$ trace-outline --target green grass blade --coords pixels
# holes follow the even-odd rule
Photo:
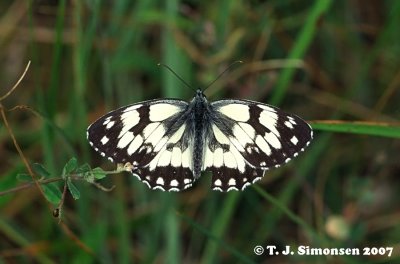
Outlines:
[[[168,1],[166,5],[167,19],[167,24],[164,30],[163,35],[163,62],[168,66],[177,71],[177,74],[181,76],[183,79],[187,80],[191,66],[187,58],[183,53],[179,46],[175,41],[173,34],[173,29],[178,6],[178,0]],[[161,69],[163,74],[163,92],[165,97],[174,98],[181,98],[183,90],[183,84],[170,72],[165,69]]]
[[[176,203],[176,200],[174,195],[165,194],[158,197],[160,199],[164,199],[163,203],[166,216],[166,220],[164,223],[166,247],[166,257],[167,263],[179,263],[181,259],[180,244],[179,220],[174,212]],[[174,22],[177,15],[179,0],[166,1],[165,10],[167,18],[167,25],[164,29],[163,34],[163,59],[164,63],[172,68],[183,68],[179,67],[183,62],[181,59],[183,58],[182,54],[178,49],[177,44],[174,39],[171,26],[174,26]],[[164,87],[163,92],[165,97],[179,97],[181,93],[177,82],[178,80],[169,72],[164,71],[163,74]]]
[[[210,239],[213,240],[223,248],[230,253],[235,256],[239,260],[241,260],[236,263],[254,263],[254,262],[241,252],[228,244],[215,235],[213,232],[202,226],[190,218],[184,215],[180,215],[180,217],[193,227],[196,230],[205,235]]]
[[[298,59],[302,58],[310,45],[312,40],[315,35],[317,31],[318,21],[321,17],[328,9],[332,1],[330,0],[316,0],[314,4],[310,11],[308,18],[303,27],[292,49],[289,54],[288,59]],[[288,86],[294,74],[296,69],[290,67],[283,70],[279,77],[276,88],[275,88],[271,98],[270,103],[276,105],[280,103],[284,97]]]
[[[174,194],[167,196],[166,203],[167,201],[166,207],[167,211],[166,212],[165,231],[165,235],[167,244],[167,263],[179,263],[181,259],[181,250],[180,245],[181,247],[180,234],[180,227],[178,219],[176,215],[175,209],[175,205],[177,204]]]
[[[114,206],[113,206],[115,217],[115,227],[117,235],[118,249],[118,263],[132,263],[134,262],[131,257],[130,253],[136,251],[132,244],[130,240],[130,235],[132,231],[131,229],[131,225],[129,225],[129,217],[127,214],[129,210],[126,205],[126,202],[124,202],[124,196],[127,192],[127,188],[124,184],[123,178],[119,177],[117,181],[118,187],[115,192],[117,192],[116,197],[113,201]]]
[[[300,183],[298,178],[294,178],[288,182],[277,198],[279,202],[279,207],[274,206],[271,210],[266,211],[263,217],[263,225],[258,231],[259,236],[253,241],[263,241],[269,238],[272,234],[274,229],[277,225],[277,223],[284,213],[281,209],[282,206],[287,207],[292,200],[299,188]],[[306,178],[310,173],[313,168],[313,164],[315,163],[326,148],[330,141],[330,135],[323,135],[312,142],[312,147],[308,151],[302,162],[298,166],[297,172],[301,177]]]
[[[87,105],[85,97],[88,81],[88,67],[93,45],[95,42],[97,28],[99,24],[101,6],[99,1],[92,1],[91,8],[91,15],[86,17],[84,11],[86,7],[84,1],[78,1],[74,7],[73,20],[76,27],[76,45],[73,46],[72,55],[73,87],[70,91],[69,104],[69,126],[76,140],[82,147],[81,158],[84,160],[89,160],[89,146],[85,137],[87,125]],[[80,193],[80,199],[77,205],[77,216],[80,220],[82,231],[80,237],[85,244],[98,254],[102,253],[102,240],[104,239],[106,222],[104,221],[93,222],[93,218],[90,207],[90,198],[93,190],[89,189]],[[80,251],[70,259],[70,263],[76,263],[89,262],[90,257],[86,252]],[[102,214],[103,209],[98,211]]]
[[[240,193],[236,192],[228,193],[220,212],[216,217],[211,228],[211,233],[217,238],[221,241],[225,232],[228,227],[240,196]],[[214,263],[220,244],[213,240],[208,240],[204,252],[203,257],[200,263]]]
[[[257,185],[253,185],[253,188],[264,198],[270,203],[280,210],[285,214],[294,222],[298,225],[316,240],[320,240],[321,238],[314,230],[311,226],[306,223],[302,218],[298,216],[289,209],[285,204],[281,203],[278,199],[274,197]]]
[[[29,241],[26,237],[25,233],[23,232],[22,228],[17,228],[13,223],[13,222],[7,220],[0,217],[0,230],[3,239],[7,238],[8,239],[22,248],[32,246],[33,241]],[[44,252],[39,251],[31,255],[30,257],[39,263],[56,263],[52,260],[47,256],[46,256],[45,252]]]
[[[357,134],[362,134],[366,135],[387,137],[396,138],[400,138],[400,124],[377,123],[371,122],[358,122],[336,121],[321,121],[313,122],[312,125],[313,129],[334,132],[348,133]]]

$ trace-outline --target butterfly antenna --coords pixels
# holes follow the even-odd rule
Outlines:
[[[194,89],[181,77],[171,68],[167,65],[162,63],[159,63],[156,65],[164,67],[170,71],[172,73],[186,86],[190,89],[194,91],[197,91]]]
[[[235,65],[240,63],[241,64],[244,62],[240,60],[238,60],[232,63],[223,71],[210,83],[207,85],[205,89],[203,89],[203,92],[211,86],[222,76]]]

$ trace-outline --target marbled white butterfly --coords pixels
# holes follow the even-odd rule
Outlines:
[[[88,127],[87,136],[90,145],[103,156],[113,162],[125,164],[130,171],[150,188],[171,191],[181,191],[191,186],[201,175],[201,171],[210,171],[212,175],[212,189],[222,191],[241,190],[261,179],[266,171],[273,167],[278,167],[295,157],[308,146],[313,135],[311,127],[298,116],[286,113],[275,107],[250,100],[222,100],[211,102],[207,100],[202,90],[198,89],[194,98],[189,102],[174,99],[152,100],[126,106],[113,111],[100,118]]]

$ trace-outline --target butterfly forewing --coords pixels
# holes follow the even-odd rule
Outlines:
[[[189,187],[193,182],[192,163],[191,135],[184,135],[191,132],[186,127],[186,119],[183,114],[187,107],[188,103],[180,100],[153,100],[120,108],[107,114],[96,121],[88,128],[87,135],[89,142],[96,151],[113,162],[125,164],[129,163],[133,174],[152,188],[157,189],[177,191]]]

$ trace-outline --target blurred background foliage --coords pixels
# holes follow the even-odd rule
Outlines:
[[[29,71],[17,89],[0,103],[5,110],[21,107],[4,113],[28,163],[42,163],[53,177],[59,177],[64,166],[71,157],[76,157],[79,164],[87,163],[111,170],[116,167],[92,151],[86,140],[86,126],[108,111],[127,104],[154,98],[172,97],[189,100],[194,94],[169,72],[157,66],[158,61],[167,64],[195,88],[204,87],[235,60],[243,60],[244,64],[233,68],[206,91],[211,101],[223,98],[244,98],[277,105],[308,120],[343,120],[398,125],[400,94],[400,1],[325,0],[215,1],[132,1],[2,0],[0,6],[0,95],[6,94],[20,76],[28,61],[32,61]],[[62,209],[62,223],[52,216],[52,210],[58,206],[48,203],[36,186],[0,196],[0,263],[7,263],[235,263],[393,263],[399,260],[400,223],[399,140],[391,137],[378,137],[352,133],[342,134],[317,130],[310,148],[298,158],[282,168],[269,171],[261,181],[244,192],[221,193],[210,190],[210,178],[206,174],[191,188],[181,193],[166,193],[151,190],[127,173],[113,174],[100,182],[105,187],[117,186],[112,192],[106,192],[83,181],[74,181],[80,192],[79,201],[67,194]],[[257,245],[297,246],[324,247],[395,247],[392,256],[282,256],[254,255],[253,248]],[[27,172],[2,118],[0,125],[0,193],[25,183],[17,179],[16,174]],[[21,106],[29,106],[35,113]]]

